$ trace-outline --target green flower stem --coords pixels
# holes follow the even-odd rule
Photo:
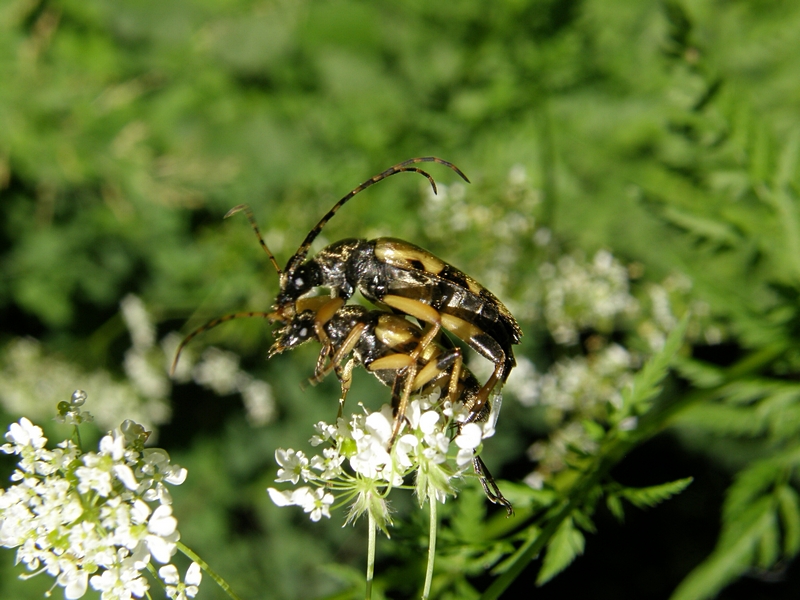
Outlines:
[[[374,571],[376,544],[376,533],[377,527],[375,519],[371,510],[368,510],[368,525],[369,529],[368,540],[368,555],[366,580],[365,600],[371,600]]]
[[[80,430],[78,425],[75,425],[74,429],[74,433],[76,445],[78,449],[82,452],[83,452],[82,441]]]
[[[178,549],[187,557],[198,564],[206,575],[215,581],[220,588],[233,600],[242,600],[233,591],[228,583],[219,575],[210,568],[208,564],[189,548],[179,541],[177,544]]]
[[[427,600],[430,595],[435,557],[438,522],[437,509],[437,505],[435,493],[429,494],[429,513],[430,517],[429,532],[429,547],[427,564],[425,582],[422,595],[422,600]]]

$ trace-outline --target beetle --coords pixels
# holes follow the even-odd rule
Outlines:
[[[437,387],[445,391],[447,400],[464,405],[476,421],[483,422],[490,418],[491,404],[483,401],[479,412],[475,412],[482,385],[464,364],[460,348],[452,346],[447,336],[439,336],[426,344],[419,356],[412,355],[428,332],[401,315],[377,309],[369,310],[359,305],[346,305],[342,299],[323,296],[314,296],[297,299],[292,319],[284,320],[278,312],[239,312],[212,320],[187,335],[177,349],[172,368],[173,373],[183,347],[197,335],[230,320],[248,317],[266,318],[280,325],[269,353],[271,357],[314,340],[322,344],[313,376],[308,381],[314,385],[334,370],[341,386],[338,416],[342,417],[345,400],[350,388],[353,367],[361,366],[371,373],[382,383],[392,388],[392,404],[396,414],[395,428],[390,443],[390,447],[402,426],[410,395],[415,392],[426,393]],[[480,456],[474,455],[473,468],[487,497],[491,502],[502,505],[512,514],[511,504],[503,495]],[[494,413],[500,412],[497,404]]]
[[[392,388],[392,404],[397,414],[392,442],[399,432],[411,393],[425,394],[437,386],[451,403],[462,403],[472,415],[478,402],[481,386],[474,374],[463,364],[461,349],[447,344],[447,337],[440,337],[427,344],[422,354],[415,358],[413,353],[426,333],[422,328],[400,315],[377,309],[370,310],[360,305],[345,305],[340,300],[318,296],[298,300],[295,315],[277,331],[275,342],[270,350],[270,357],[314,340],[319,341],[318,312],[334,309],[323,325],[326,341],[321,349],[311,383],[317,383],[333,370],[341,383],[339,414],[341,417],[354,366],[362,366],[385,385]],[[473,468],[480,481],[487,498],[493,503],[503,505],[510,516],[513,512],[510,502],[504,497],[480,456],[473,455]],[[473,420],[484,422],[491,417],[491,404],[485,401]],[[494,407],[496,416],[500,405]]]
[[[310,246],[336,212],[355,195],[385,178],[401,172],[413,171],[426,176],[436,194],[436,183],[426,171],[410,165],[423,162],[434,162],[448,167],[469,183],[468,178],[453,164],[436,157],[418,157],[402,162],[365,181],[338,201],[310,231],[282,270],[263,239],[252,211],[247,205],[239,205],[231,209],[224,217],[243,211],[279,276],[280,288],[273,310],[279,320],[290,323],[297,311],[296,302],[317,287],[327,287],[332,297],[348,301],[358,289],[365,298],[378,305],[415,318],[426,325],[425,333],[409,356],[417,359],[443,328],[494,363],[492,375],[479,390],[469,420],[477,420],[497,383],[504,383],[515,363],[512,346],[519,343],[522,333],[513,315],[497,297],[468,275],[418,246],[396,238],[345,239],[329,245],[307,259]],[[322,343],[326,345],[324,323],[335,311],[317,311],[316,333]]]

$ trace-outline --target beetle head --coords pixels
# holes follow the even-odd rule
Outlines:
[[[269,356],[271,357],[284,351],[295,348],[313,339],[317,339],[315,328],[315,323],[316,313],[311,310],[306,310],[296,315],[277,331],[276,336],[276,340],[269,352]]]
[[[280,280],[281,288],[277,298],[276,304],[280,307],[290,304],[294,304],[296,300],[316,287],[322,285],[322,275],[320,266],[313,259],[303,264],[299,265],[294,269],[285,271],[281,276]]]

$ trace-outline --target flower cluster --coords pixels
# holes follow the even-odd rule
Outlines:
[[[352,502],[347,522],[353,521],[367,511],[385,533],[391,520],[386,497],[392,488],[404,486],[406,477],[416,473],[414,488],[421,506],[427,498],[444,504],[447,496],[456,494],[453,480],[462,476],[478,450],[482,440],[494,433],[494,414],[484,423],[463,423],[469,413],[461,404],[438,403],[438,391],[433,395],[412,400],[406,413],[404,425],[395,441],[391,443],[394,424],[391,407],[385,404],[379,412],[353,414],[348,420],[340,418],[336,424],[318,423],[315,427],[317,433],[310,439],[313,446],[325,445],[321,453],[309,458],[301,451],[277,449],[276,459],[280,467],[276,481],[296,484],[301,480],[308,485],[286,491],[269,488],[270,498],[279,506],[299,505],[315,522],[323,516],[330,517],[330,508],[335,501]]]
[[[587,264],[581,256],[563,255],[555,265],[546,262],[540,268],[540,275],[544,286],[543,313],[549,330],[557,343],[567,345],[577,343],[581,331],[591,328],[605,332],[612,331],[618,317],[635,315],[639,304],[629,292],[629,271],[609,252],[602,250],[596,253],[592,262]]]
[[[46,573],[55,579],[55,585],[63,587],[67,599],[82,598],[89,585],[100,592],[103,600],[139,598],[148,593],[149,583],[142,575],[152,559],[164,565],[159,571],[168,597],[179,600],[195,596],[200,579],[199,567],[191,566],[184,582],[180,582],[176,568],[169,563],[176,550],[179,534],[166,484],[178,485],[186,479],[186,470],[172,463],[164,450],[143,448],[149,434],[138,424],[128,421],[101,439],[98,452],[83,452],[71,441],[62,442],[53,450],[47,449],[42,429],[23,418],[10,426],[2,452],[19,455],[19,465],[11,477],[15,485],[0,491],[0,546],[17,549],[17,560],[35,574]]]

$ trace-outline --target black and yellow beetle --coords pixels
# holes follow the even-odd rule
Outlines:
[[[384,384],[392,388],[392,404],[397,415],[392,440],[399,434],[410,394],[431,392],[434,388],[440,388],[445,400],[464,405],[476,421],[483,422],[489,418],[492,408],[488,402],[483,402],[480,412],[474,414],[474,407],[478,404],[481,384],[463,362],[460,348],[446,345],[447,337],[431,340],[417,358],[412,355],[426,334],[424,330],[401,315],[379,310],[371,310],[359,305],[344,305],[342,300],[318,296],[297,300],[295,315],[276,332],[276,340],[270,351],[270,356],[295,348],[311,340],[321,341],[318,335],[321,311],[334,311],[326,318],[323,327],[325,338],[311,382],[317,383],[333,370],[341,383],[340,416],[351,383],[352,369],[356,366],[362,366]],[[509,515],[513,513],[511,504],[502,494],[482,459],[476,454],[471,461],[488,500],[505,507]]]
[[[520,342],[521,331],[514,317],[498,298],[471,277],[416,245],[395,238],[361,239],[347,239],[331,244],[306,261],[311,245],[325,225],[344,204],[362,190],[394,174],[409,171],[420,173],[428,179],[436,193],[435,181],[428,173],[411,165],[422,162],[434,162],[447,166],[468,182],[468,178],[453,164],[435,157],[413,158],[398,164],[362,183],[337,202],[308,234],[282,270],[263,239],[251,210],[244,204],[229,210],[227,217],[244,210],[262,246],[279,275],[280,288],[273,311],[279,320],[289,324],[297,312],[296,303],[300,298],[318,287],[328,288],[332,297],[348,300],[357,290],[370,301],[415,318],[428,327],[411,356],[416,359],[438,334],[441,329],[449,331],[494,364],[494,370],[488,381],[478,391],[470,419],[475,421],[482,412],[492,390],[499,383],[504,383],[515,363],[512,346]],[[318,339],[326,345],[324,323],[335,311],[319,311],[315,328]]]

